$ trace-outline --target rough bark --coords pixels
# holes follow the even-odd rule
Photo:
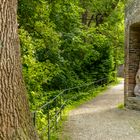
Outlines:
[[[18,35],[17,30],[17,21],[16,17],[17,13],[17,0],[0,0],[0,140],[35,140],[37,139],[32,123],[31,115],[29,109],[28,102],[26,96],[26,91],[23,80],[21,71],[20,52]]]

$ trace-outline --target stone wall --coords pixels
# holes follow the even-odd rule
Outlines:
[[[138,70],[140,59],[140,0],[134,0],[130,2],[129,2],[126,8],[125,13],[125,104],[127,104],[128,98],[134,96],[134,88],[136,83],[135,81],[135,77]]]

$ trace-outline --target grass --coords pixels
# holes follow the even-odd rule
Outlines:
[[[124,109],[124,105],[125,104],[121,103],[119,104],[118,104],[117,108],[120,109]]]
[[[58,138],[61,139],[61,135],[64,128],[64,124],[63,126],[64,123],[67,119],[69,112],[74,109],[87,102],[88,101],[92,100],[96,97],[101,94],[103,94],[103,90],[104,91],[110,87],[111,86],[113,86],[119,83],[124,79],[122,78],[117,78],[117,81],[114,82],[108,85],[101,86],[91,89],[86,92],[80,92],[78,98],[76,100],[69,102],[71,103],[67,105],[64,112],[63,116],[63,120],[59,121],[59,125],[58,127],[59,129],[55,132],[53,134],[51,138],[53,140],[58,140]],[[119,109],[123,109],[124,107],[124,105],[123,104],[119,104],[118,107]],[[65,139],[67,139],[66,137]]]

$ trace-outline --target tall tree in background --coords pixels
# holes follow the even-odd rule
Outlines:
[[[22,76],[21,69],[20,55],[19,42],[17,30],[17,22],[16,18],[17,12],[17,0],[1,0],[0,3],[0,140],[36,140],[37,138],[34,131],[33,127],[27,99],[25,94],[26,92]]]

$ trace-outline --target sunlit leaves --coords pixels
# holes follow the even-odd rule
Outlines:
[[[23,72],[25,81],[27,88],[30,101],[32,110],[33,109],[42,104],[51,96],[55,96],[54,92],[57,90],[63,89],[78,85],[105,77],[112,80],[114,75],[113,74],[116,68],[116,65],[123,63],[123,14],[124,5],[121,1],[117,0],[57,0],[19,0],[18,18],[19,24],[19,31],[21,46],[22,56]],[[82,14],[87,11],[86,23],[85,26],[82,22]]]

